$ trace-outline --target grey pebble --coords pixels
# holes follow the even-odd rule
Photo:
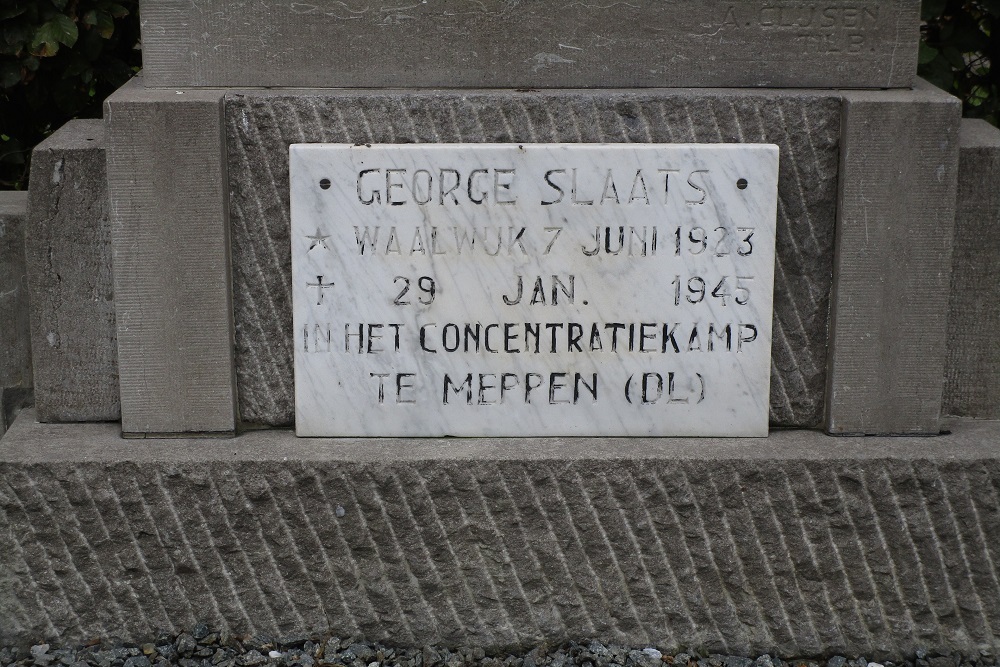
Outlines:
[[[637,667],[660,667],[662,663],[659,657],[654,657],[644,651],[634,650],[629,652],[628,659],[631,663]]]
[[[259,667],[267,663],[269,659],[256,650],[252,650],[236,659],[236,663],[242,667]]]
[[[191,634],[183,633],[177,637],[175,644],[177,652],[182,658],[190,658],[197,647],[197,642]]]
[[[348,650],[352,652],[356,657],[366,663],[366,666],[375,656],[375,651],[370,647],[364,644],[354,643],[349,646]]]
[[[34,664],[38,667],[46,667],[52,663],[55,659],[55,656],[49,654],[50,644],[40,644],[31,647],[30,651]]]

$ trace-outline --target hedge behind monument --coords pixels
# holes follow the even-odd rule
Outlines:
[[[1000,0],[923,0],[922,17],[925,23],[920,50],[919,75],[963,100],[965,117],[982,118],[996,125],[1000,123],[1000,69],[993,66],[1000,58]]]
[[[3,0],[0,4],[0,189],[27,189],[29,153],[35,145],[70,119],[76,117],[100,117],[103,99],[128,80],[141,65],[137,0]]]

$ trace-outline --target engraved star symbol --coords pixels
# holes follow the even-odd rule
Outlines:
[[[309,251],[320,245],[324,249],[328,250],[330,249],[326,242],[330,235],[322,235],[317,227],[315,235],[306,235],[306,238],[310,239],[312,242],[309,248]]]

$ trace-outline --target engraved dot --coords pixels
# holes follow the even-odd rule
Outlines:
[[[587,300],[582,301],[583,305],[589,305]]]
[[[743,178],[740,178],[737,182],[736,184],[739,190],[746,190],[749,184],[747,180]]]
[[[320,180],[319,184],[322,190],[327,190],[330,188],[332,183],[331,183],[330,179],[325,178],[321,180]]]

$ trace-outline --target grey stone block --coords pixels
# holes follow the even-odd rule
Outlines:
[[[955,204],[961,105],[957,99],[925,83],[913,91],[845,92],[835,277],[832,303],[827,428],[832,433],[937,433],[940,429]]]
[[[220,91],[156,91],[146,89],[135,79],[106,100],[105,119],[108,135],[108,177],[111,213],[123,431],[128,434],[198,432],[233,433],[236,423],[228,240],[225,147],[222,130]]]
[[[689,646],[736,654],[905,656],[920,648],[973,655],[981,648],[1000,649],[1000,590],[995,563],[1000,562],[1000,423],[969,420],[940,438],[831,438],[815,431],[777,431],[766,440],[708,439],[312,440],[279,429],[249,433],[214,448],[198,440],[155,441],[138,449],[107,424],[45,425],[26,411],[0,446],[0,641],[23,643],[44,638],[73,642],[109,634],[137,640],[203,620],[234,634],[326,631],[403,644],[443,643],[499,649],[584,636],[636,645]]]
[[[660,90],[650,91],[440,92],[311,91],[229,93],[225,102],[231,200],[236,353],[240,414],[246,422],[288,426],[293,420],[292,333],[290,279],[288,145],[299,142],[476,142],[761,142],[778,144],[781,150],[771,407],[772,424],[814,426],[822,425],[826,371],[828,317],[840,142],[840,96],[837,92]]]
[[[1000,305],[996,298],[1000,268],[1000,130],[981,120],[962,121],[960,159],[948,329],[948,352],[944,391],[944,407],[947,414],[1000,420],[1000,343],[996,340],[1000,327]]]
[[[32,348],[37,415],[43,421],[107,421],[120,419],[120,411],[110,228],[108,213],[104,124],[101,120],[72,120],[35,148],[32,157],[30,201],[26,245],[29,285],[31,294]]]
[[[0,314],[0,373],[0,435],[4,434],[14,412],[32,385],[32,377],[28,294],[25,263],[25,220],[27,212],[27,192],[0,191]]]
[[[434,0],[402,4],[385,0],[355,4],[324,0],[308,3],[211,0],[193,4],[188,0],[142,0],[143,56],[147,85],[162,87],[430,87],[434,88],[721,87],[788,87],[865,88],[910,87],[916,72],[920,3],[916,0],[827,0],[822,3],[766,3],[720,0],[641,0],[613,3]]]

